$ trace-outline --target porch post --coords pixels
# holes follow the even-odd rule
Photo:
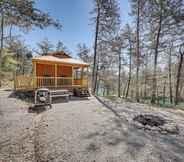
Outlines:
[[[82,67],[81,76],[81,86],[83,86],[83,77],[84,73],[83,75],[84,71],[84,67]]]
[[[55,78],[55,88],[57,88],[57,64],[55,64],[55,76],[54,74]]]
[[[89,67],[87,65],[87,89],[89,85]]]
[[[74,84],[74,69],[72,65],[72,87]]]
[[[33,88],[37,88],[37,84],[36,71],[36,62],[33,62]]]

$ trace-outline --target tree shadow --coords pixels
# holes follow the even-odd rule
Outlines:
[[[122,117],[117,111],[118,110],[114,110],[116,109],[112,108],[111,104],[110,106],[108,102],[107,104],[106,102],[101,100],[99,97],[95,96],[98,101],[103,105],[104,105],[104,107],[111,111],[114,115],[120,119],[125,121],[126,123],[127,121],[127,120],[123,118]]]
[[[56,97],[52,98],[52,104],[67,103],[68,102],[83,101],[90,100],[86,97],[82,97],[70,96],[68,99],[64,97]]]
[[[121,152],[129,155],[133,159],[137,159],[137,157],[145,156],[145,157],[148,161],[152,158],[155,159],[153,158],[160,159],[157,161],[169,161],[170,158],[172,162],[173,161],[182,162],[184,158],[183,149],[184,151],[184,137],[179,135],[165,135],[161,134],[158,132],[148,131],[150,130],[139,129],[136,127],[130,122],[123,122],[126,120],[122,120],[122,117],[121,112],[123,111],[118,111],[114,108],[105,107],[110,110],[112,111],[107,111],[113,113],[114,115],[108,118],[104,123],[99,125],[99,131],[92,132],[84,137],[84,140],[95,141],[99,141],[103,143],[102,145],[107,145],[105,146],[110,147],[114,150],[118,149],[120,145],[121,146],[126,149]],[[147,155],[146,152],[150,152]]]
[[[24,92],[18,91],[12,91],[12,93],[9,93],[11,94],[7,97],[11,98],[15,98],[29,103],[33,103],[34,101],[34,95],[33,91],[28,91]]]
[[[90,99],[87,97],[83,97],[71,96],[69,100],[70,101],[86,101]]]
[[[32,113],[39,114],[44,112],[48,110],[49,110],[49,106],[32,106],[28,108],[28,113]]]

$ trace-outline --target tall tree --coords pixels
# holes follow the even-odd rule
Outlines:
[[[184,54],[184,44],[182,44],[181,46],[180,44],[179,55],[179,59],[177,73],[176,81],[175,96],[175,105],[179,104],[178,103],[178,101],[180,94],[179,93],[179,89],[181,77],[181,72],[183,64]]]
[[[139,102],[139,79],[140,57],[140,26],[141,22],[140,21],[142,16],[142,12],[145,1],[146,0],[131,0],[132,11],[132,15],[134,15],[136,23],[136,101]]]
[[[1,28],[0,26],[1,31],[1,35],[0,42],[1,40],[0,55],[0,64],[2,60],[2,58],[1,57],[3,48],[4,34],[4,30],[5,24],[7,28],[7,26],[12,25],[19,27],[19,28],[28,30],[33,28],[34,27],[38,27],[42,29],[45,27],[50,26],[52,25],[58,29],[61,29],[61,25],[58,20],[56,20],[52,19],[48,13],[45,13],[35,7],[35,1],[33,0],[1,0],[0,3],[0,8],[1,24],[0,22]],[[0,75],[0,81],[2,77]],[[1,67],[0,68],[1,71]]]
[[[0,50],[0,86],[1,88],[1,84],[2,72],[2,65],[1,67],[2,63],[2,57],[3,59],[2,55],[4,40],[4,15],[5,14],[1,13],[1,37]]]
[[[96,66],[97,58],[97,46],[98,42],[99,28],[100,21],[101,11],[101,6],[100,1],[96,0],[95,3],[95,8],[93,12],[96,12],[96,16],[95,19],[96,23],[95,32],[95,36],[94,51],[93,63],[92,78],[92,92],[95,93],[96,91],[96,82],[97,78],[95,77],[96,75],[95,76],[97,69],[97,64]]]
[[[77,56],[82,60],[85,62],[90,63],[91,61],[90,49],[85,45],[87,44],[82,43],[84,44],[78,44],[77,47]]]
[[[67,52],[68,51],[67,48],[62,41],[58,41],[56,45],[56,51],[62,51]]]
[[[136,99],[138,103],[139,101],[139,70],[140,60],[139,62],[140,56],[140,52],[139,43],[140,45],[139,40],[140,24],[140,0],[137,0],[137,11],[136,18],[137,16],[136,21]]]
[[[150,25],[150,35],[154,35],[153,36],[152,41],[154,57],[153,77],[152,78],[152,96],[151,103],[153,103],[154,104],[156,100],[157,82],[158,61],[159,55],[164,48],[164,43],[167,41],[164,41],[168,38],[163,38],[167,36],[169,31],[173,30],[177,25],[178,24],[175,20],[174,22],[173,14],[178,13],[176,12],[181,11],[181,7],[178,5],[181,5],[181,0],[176,0],[172,1],[166,0],[161,0],[153,1],[149,0],[151,1],[146,1],[144,9],[144,17],[148,24],[149,27]]]
[[[135,34],[134,35],[133,31],[129,24],[126,24],[123,30],[122,35],[124,41],[128,51],[129,63],[128,62],[129,67],[129,71],[127,85],[125,96],[126,97],[128,97],[129,93],[130,86],[132,74],[132,60],[134,47],[135,41],[134,42]]]
[[[96,92],[97,78],[97,62],[98,54],[97,49],[98,51],[98,46],[99,42],[106,42],[110,40],[111,39],[112,41],[112,36],[119,27],[119,22],[120,24],[119,17],[119,9],[118,4],[116,0],[94,0],[94,2],[95,6],[93,11],[91,13],[96,15],[93,17],[93,22],[95,22],[95,34],[94,53],[93,63],[92,82],[92,90],[94,94]]]
[[[168,65],[169,79],[169,93],[170,103],[172,104],[173,103],[173,99],[172,86],[172,71],[171,67],[172,63],[172,56],[173,42],[171,42],[170,45],[169,52]]]
[[[7,42],[5,48],[6,46],[7,51],[12,54],[13,58],[16,62],[16,68],[11,72],[14,72],[24,74],[27,72],[25,71],[30,71],[31,67],[30,64],[32,56],[32,52],[28,47],[22,40],[17,38],[13,38],[13,39]]]
[[[116,35],[114,42],[113,43],[112,49],[113,47],[112,51],[116,54],[113,55],[115,56],[117,55],[118,56],[117,61],[118,59],[118,97],[121,97],[121,74],[122,62],[122,58],[121,53],[123,45],[123,40],[121,36],[120,37],[120,33],[117,37]]]
[[[44,39],[36,45],[38,45],[38,51],[37,52],[38,54],[43,56],[44,55],[48,55],[49,52],[53,51],[53,49],[54,45],[46,38]]]

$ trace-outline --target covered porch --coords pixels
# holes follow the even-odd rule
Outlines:
[[[15,77],[15,90],[33,90],[39,88],[59,89],[62,88],[70,89],[77,88],[88,88],[88,75],[87,77],[88,69],[89,64],[79,62],[74,59],[70,58],[66,58],[62,59],[54,58],[56,60],[53,60],[53,56],[46,56],[44,60],[44,56],[41,56],[42,60],[37,58],[32,60],[33,70],[32,75],[28,76],[24,76],[20,75]]]
[[[37,88],[43,87],[54,88],[58,88],[77,87],[86,87],[88,86],[87,75],[88,67],[83,66],[60,64],[48,64],[38,63],[34,63],[34,69],[35,82]]]

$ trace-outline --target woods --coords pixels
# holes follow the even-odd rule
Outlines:
[[[90,22],[94,32],[93,34],[94,38],[90,48],[85,42],[76,44],[76,56],[86,62],[91,64],[91,69],[89,72],[91,79],[90,83],[93,94],[107,96],[114,96],[132,99],[138,102],[148,102],[155,104],[167,103],[176,105],[183,102],[184,98],[183,83],[183,40],[184,33],[183,26],[184,22],[183,18],[184,12],[184,5],[182,0],[147,0],[129,0],[131,21],[128,23],[123,21],[123,16],[120,10],[121,7],[118,0],[93,0],[93,8],[90,14],[91,17]],[[37,41],[36,49],[30,48],[24,41],[20,35],[16,34],[13,31],[18,29],[24,32],[32,31],[35,28],[43,29],[47,27],[52,26],[58,30],[61,30],[62,26],[58,20],[53,18],[47,13],[35,8],[35,0],[20,1],[2,0],[0,3],[0,38],[0,69],[1,80],[8,78],[13,78],[14,73],[25,74],[32,72],[31,58],[35,55],[46,55],[50,52],[57,51],[64,51],[71,54],[69,50],[60,39],[55,44],[46,37],[41,41]]]
[[[96,16],[95,21],[96,26],[95,31],[94,56],[93,61],[92,85],[93,92],[99,95],[124,97],[134,99],[138,102],[150,102],[153,104],[166,104],[166,102],[172,104],[174,100],[175,105],[183,101],[183,71],[182,73],[183,65],[183,21],[182,16],[184,13],[183,9],[184,5],[181,0],[175,0],[171,1],[165,0],[154,1],[134,0],[130,0],[131,8],[131,15],[133,22],[129,24],[120,23],[120,16],[121,14],[119,10],[118,1],[106,0],[94,0],[95,12]],[[119,42],[120,52],[118,56],[116,53],[116,46],[114,46],[114,41],[117,37],[118,34],[120,37]],[[112,24],[116,26],[109,26],[109,21],[105,21],[112,18],[114,20]],[[106,6],[104,10],[103,6],[104,2]],[[104,17],[103,16],[104,11],[106,13]],[[106,28],[107,26],[109,30],[107,32]],[[104,18],[104,21],[103,21],[100,17]],[[96,87],[100,87],[97,90]]]
[[[183,162],[184,158],[183,152],[184,148],[184,0],[0,0],[0,124],[0,162],[98,162]]]
[[[52,18],[51,17],[48,13],[43,12],[40,10],[34,7],[35,5],[35,1],[31,0],[23,0],[17,1],[7,0],[3,0],[1,1],[0,2],[0,14],[1,12],[0,21],[1,36],[0,40],[1,40],[0,46],[1,44],[0,51],[0,83],[3,78],[7,78],[7,73],[10,74],[10,75],[12,79],[12,73],[20,73],[25,74],[25,66],[29,64],[28,63],[32,57],[33,50],[28,47],[20,37],[17,33],[17,35],[12,35],[12,31],[14,28],[17,29],[24,30],[22,31],[28,32],[34,28],[35,27],[42,29],[47,27],[49,26],[53,26],[58,29],[61,29],[61,25],[59,21]],[[30,62],[30,67],[28,67],[28,71],[31,71],[31,64]],[[45,54],[45,51],[41,51]]]

